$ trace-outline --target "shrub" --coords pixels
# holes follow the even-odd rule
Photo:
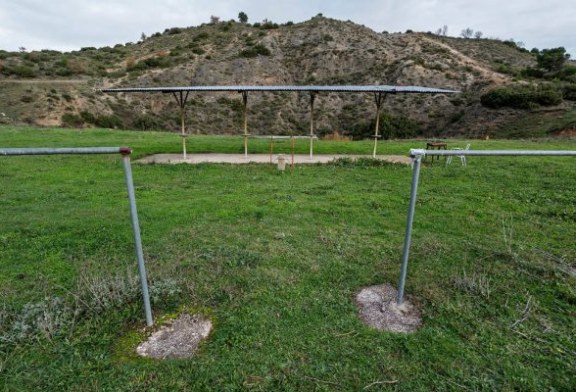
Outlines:
[[[258,56],[259,55],[266,56],[270,56],[271,54],[270,50],[265,46],[261,44],[257,44],[252,47],[244,50],[240,52],[240,56],[242,57],[249,58],[253,58]]]
[[[563,97],[565,100],[576,101],[576,84],[568,84],[564,86],[562,91]]]
[[[481,96],[481,101],[482,105],[491,108],[498,108],[507,107],[523,109],[528,109],[538,105],[547,106],[558,105],[562,100],[562,95],[558,90],[550,87],[543,87],[521,86],[516,85],[514,86],[509,86],[496,88],[489,91]]]
[[[81,127],[84,125],[84,121],[80,116],[69,113],[65,113],[61,118],[62,126],[67,127],[71,127],[76,128]]]
[[[567,65],[562,68],[562,70],[558,73],[558,77],[562,80],[576,82],[576,66]]]
[[[3,71],[4,74],[9,75],[14,75],[18,77],[27,78],[33,78],[37,76],[35,71],[33,68],[23,65],[17,65],[19,66],[11,67],[5,67]]]
[[[379,134],[386,139],[397,138],[408,138],[416,136],[420,133],[420,126],[414,121],[406,117],[400,116],[396,116],[386,113],[382,113],[380,116],[379,128],[380,126]],[[369,139],[374,137],[375,124],[375,120],[371,120],[370,122],[360,123],[352,126],[350,134],[354,140]]]
[[[96,117],[93,122],[93,124],[100,128],[107,128],[112,129],[119,128],[123,128],[123,123],[121,119],[117,116],[115,115],[104,115],[102,116]]]
[[[174,28],[165,29],[164,33],[168,35],[174,35],[182,33],[183,30],[182,29],[177,27],[172,27]]]
[[[567,54],[564,47],[557,47],[559,48],[544,49],[536,55],[536,59],[539,67],[546,70],[551,71],[560,71],[565,63],[570,57],[570,54]]]
[[[521,75],[524,77],[538,78],[542,78],[545,76],[545,72],[540,69],[529,67],[528,67],[521,71]]]
[[[206,32],[202,32],[200,33],[194,37],[193,41],[199,41],[207,39],[209,36],[210,35]]]
[[[148,115],[142,115],[135,120],[133,124],[133,127],[137,129],[146,130],[158,129],[161,128],[160,123],[160,122],[157,117],[152,116]]]
[[[170,59],[165,57],[151,57],[136,63],[132,61],[127,62],[127,70],[130,71],[147,70],[145,69],[153,68],[166,67],[170,65]]]
[[[55,70],[55,74],[59,76],[66,77],[70,76],[73,74],[71,70],[70,69],[66,67],[67,68],[58,68]]]

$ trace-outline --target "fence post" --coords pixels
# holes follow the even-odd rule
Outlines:
[[[408,264],[413,222],[415,211],[420,170],[421,167],[422,155],[418,154],[413,155],[413,175],[408,212],[403,251],[401,271],[397,299],[397,304],[400,305],[403,303],[404,290]]]
[[[121,151],[122,156],[129,201],[135,248],[138,262],[138,266],[141,285],[146,319],[147,326],[153,326],[153,320],[150,302],[146,271],[144,261],[138,216],[137,212],[135,194],[132,175],[130,159],[130,149]]]

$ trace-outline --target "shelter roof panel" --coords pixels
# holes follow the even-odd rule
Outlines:
[[[365,85],[335,85],[331,86],[303,85],[271,85],[267,86],[245,85],[223,85],[219,86],[200,86],[144,87],[110,88],[100,89],[101,92],[110,93],[156,92],[165,93],[192,92],[261,92],[284,91],[309,92],[339,92],[384,93],[430,93],[435,94],[442,93],[446,94],[459,93],[460,91],[436,88],[416,86]]]

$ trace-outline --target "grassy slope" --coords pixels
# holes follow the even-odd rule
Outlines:
[[[100,312],[85,312],[50,335],[13,343],[0,341],[0,381],[5,390],[357,390],[395,389],[404,391],[437,389],[568,390],[576,383],[575,302],[573,267],[576,211],[574,160],[569,158],[470,158],[468,167],[436,165],[423,169],[407,292],[424,310],[424,328],[412,335],[381,333],[361,325],[352,299],[359,288],[388,281],[396,286],[411,173],[409,167],[363,163],[298,167],[294,176],[282,175],[268,165],[133,166],[145,251],[152,285],[176,278],[181,294],[155,303],[157,316],[181,305],[207,309],[217,326],[197,356],[190,360],[155,362],[126,356],[125,336],[142,324],[142,310],[137,297]],[[121,166],[118,157],[65,157],[0,158],[0,291],[5,304],[1,315],[6,321],[27,303],[36,303],[46,297],[81,298],[94,280],[109,281],[133,271],[132,243]],[[71,146],[131,144],[136,155],[179,150],[175,135],[92,130],[81,131],[2,128],[0,132],[0,146]],[[573,140],[546,142],[474,141],[471,148],[576,148]],[[191,149],[240,152],[241,139],[203,137],[194,138]],[[370,143],[318,143],[320,152],[370,152]],[[406,153],[409,147],[421,147],[422,141],[389,142],[385,148],[392,153]],[[2,323],[2,337],[11,336],[10,324]],[[266,142],[253,147],[267,152]]]

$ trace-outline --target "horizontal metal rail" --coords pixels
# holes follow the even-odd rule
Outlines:
[[[142,246],[133,180],[130,161],[131,148],[127,147],[87,147],[83,148],[0,148],[0,156],[20,156],[43,155],[76,155],[99,154],[122,154],[123,162],[126,183],[129,201],[134,242],[136,257],[138,264],[146,321],[148,326],[153,326],[153,319],[150,302],[148,285]]]
[[[419,156],[421,157],[430,156],[576,156],[576,151],[572,150],[524,150],[526,151],[513,150],[440,150],[410,149],[410,157],[415,158]]]
[[[37,155],[72,155],[76,154],[80,155],[91,154],[118,154],[127,155],[131,154],[131,149],[128,147],[88,147],[84,148],[0,148],[0,155],[7,156]]]
[[[415,213],[418,185],[422,159],[428,156],[525,156],[538,157],[561,156],[576,156],[576,150],[456,150],[440,150],[410,149],[410,155],[413,159],[413,175],[408,210],[400,274],[397,297],[397,304],[400,305],[403,303],[404,292],[411,242],[413,222]]]

